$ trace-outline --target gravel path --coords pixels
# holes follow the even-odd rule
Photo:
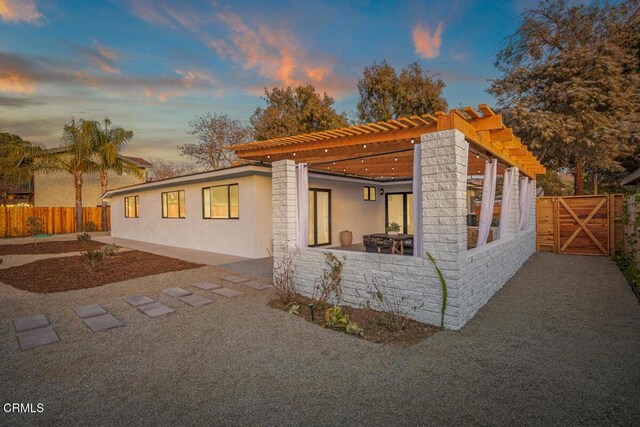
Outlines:
[[[0,414],[0,424],[183,425],[263,425],[286,424],[312,425],[535,424],[637,424],[640,416],[637,399],[640,394],[640,307],[616,266],[606,258],[536,254],[461,332],[445,331],[407,349],[378,345],[324,329],[266,306],[272,291],[258,292],[236,284],[228,286],[248,293],[242,298],[226,299],[198,290],[215,301],[210,305],[193,308],[163,294],[160,290],[170,286],[189,287],[189,283],[210,280],[221,273],[214,267],[177,272],[61,294],[33,295],[0,284],[0,402],[44,403],[44,414]],[[60,343],[20,353],[10,319],[32,313],[47,313],[62,339]],[[91,333],[73,313],[73,305],[99,302],[126,326],[101,333]],[[148,295],[176,309],[176,313],[151,320],[122,301],[121,296],[135,293]]]

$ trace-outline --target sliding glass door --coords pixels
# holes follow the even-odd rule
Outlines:
[[[386,193],[385,228],[389,223],[394,222],[400,225],[400,233],[405,234],[413,234],[414,229],[413,212],[413,197],[412,193],[406,192],[404,193]]]
[[[320,189],[309,189],[309,246],[314,246],[327,245],[331,243],[331,191]]]

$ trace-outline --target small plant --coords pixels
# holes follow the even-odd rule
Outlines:
[[[291,314],[298,315],[300,312],[300,307],[299,305],[294,303],[289,308],[289,314]]]
[[[345,330],[347,333],[360,336],[363,335],[364,330],[355,322],[351,321],[347,324]]]
[[[401,228],[399,224],[396,222],[391,222],[387,225],[386,230],[386,232],[399,232]]]
[[[441,318],[441,322],[440,326],[441,330],[444,330],[444,320],[447,303],[447,285],[443,275],[441,271],[438,267],[432,255],[428,252],[425,253],[434,266],[438,275],[441,284],[442,292],[442,299]]]
[[[91,241],[91,237],[89,233],[88,232],[85,232],[77,234],[77,239],[81,244],[83,247],[86,242]]]
[[[273,287],[278,297],[283,304],[288,305],[296,302],[297,291],[294,279],[295,279],[295,274],[297,255],[297,251],[292,253],[287,252],[281,260],[274,260],[273,271]],[[268,254],[273,257],[271,253]]]
[[[86,251],[81,254],[82,261],[89,270],[95,272],[101,267],[104,260],[105,256],[104,252],[100,250],[93,250],[91,251]]]
[[[319,283],[315,284],[312,298],[317,306],[325,307],[333,295],[335,302],[339,302],[341,298],[341,281],[345,258],[339,259],[331,252],[326,252],[325,257],[325,263],[329,268],[329,270],[324,271]]]
[[[96,225],[94,222],[90,221],[83,225],[82,231],[86,233],[88,233],[95,232],[97,229]]]
[[[325,312],[325,326],[333,328],[345,329],[350,322],[349,316],[338,306],[334,306],[326,309]]]
[[[33,216],[29,216],[26,221],[26,228],[28,233],[33,237],[42,234],[44,229],[43,224],[43,219]]]
[[[103,252],[105,256],[113,256],[118,252],[119,248],[118,246],[113,243],[111,243],[102,247],[102,252]]]

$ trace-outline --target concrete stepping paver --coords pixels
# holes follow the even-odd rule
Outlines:
[[[121,322],[111,314],[105,314],[83,319],[84,323],[94,332],[102,331],[123,326],[123,323]]]
[[[237,291],[233,289],[222,287],[224,288],[215,289],[211,291],[213,292],[220,295],[231,298],[234,297],[238,297],[244,295],[244,293],[240,291]]]
[[[18,337],[21,349],[26,350],[49,344],[55,343],[60,341],[59,337],[51,325],[19,333],[18,332]]]
[[[22,332],[38,328],[41,328],[49,325],[50,323],[44,314],[38,314],[36,315],[26,316],[14,320],[14,324],[16,332]]]
[[[138,307],[146,304],[150,304],[156,301],[144,295],[134,295],[125,297],[123,298],[126,302],[134,307]]]
[[[235,275],[226,275],[221,277],[224,280],[234,283],[241,283],[249,281],[250,279]]]
[[[209,290],[218,289],[222,287],[221,285],[209,282],[202,282],[200,283],[196,283],[191,286],[204,290]]]
[[[183,297],[186,296],[191,295],[191,292],[179,287],[169,287],[171,288],[164,289],[162,292],[172,297],[177,298]]]
[[[167,314],[175,312],[175,310],[159,302],[148,303],[150,304],[139,305],[137,308],[143,313],[151,317],[156,317]]]
[[[102,315],[107,314],[107,312],[101,305],[97,304],[91,304],[89,305],[78,306],[74,308],[75,313],[82,319],[85,319]]]
[[[196,294],[191,294],[186,296],[180,297],[178,299],[183,302],[191,306],[196,307],[197,307],[209,304],[213,302],[212,300],[203,296]]]
[[[273,286],[260,282],[254,281],[249,281],[241,284],[257,290],[264,290],[269,289]]]

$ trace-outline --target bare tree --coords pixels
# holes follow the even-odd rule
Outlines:
[[[190,129],[189,134],[197,136],[198,142],[177,146],[182,155],[206,168],[217,169],[229,166],[236,162],[235,153],[227,148],[232,145],[245,143],[251,141],[253,137],[253,131],[251,127],[239,119],[234,119],[224,114],[214,114],[208,113],[193,119],[189,123]]]
[[[147,179],[150,181],[155,181],[174,177],[196,172],[197,168],[191,163],[166,160],[158,158],[150,158],[148,159],[152,166],[147,172]]]

